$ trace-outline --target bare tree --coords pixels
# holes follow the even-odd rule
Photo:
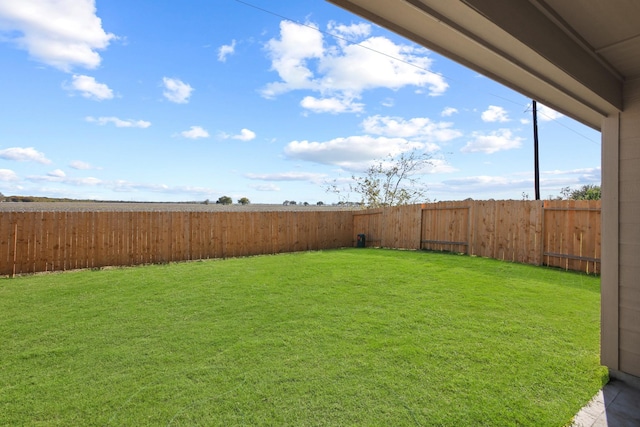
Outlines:
[[[371,208],[402,205],[428,201],[426,197],[427,189],[420,179],[419,173],[426,167],[432,164],[431,156],[426,153],[414,150],[395,156],[390,155],[385,159],[377,161],[372,165],[360,176],[352,175],[352,183],[349,184],[348,193],[355,193],[359,195],[362,205]],[[333,192],[342,198],[346,197],[343,190],[335,181],[327,187],[327,191]]]

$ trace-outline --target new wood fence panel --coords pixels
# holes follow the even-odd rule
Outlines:
[[[472,220],[471,245],[470,254],[482,257],[492,258],[496,258],[495,231],[496,227],[495,202],[491,201],[480,201],[472,203]]]
[[[545,228],[545,242],[544,261],[546,265],[572,270],[594,273],[600,273],[601,217],[600,213],[601,205],[600,201],[546,201],[544,214]]]
[[[33,267],[32,272],[42,271],[47,271],[47,261],[44,255],[47,251],[47,236],[46,217],[45,212],[38,212],[36,216],[35,225],[36,228],[35,233],[35,247]]]
[[[0,274],[7,275],[81,268],[140,264],[333,248],[355,245],[356,234],[365,234],[367,245],[408,249],[420,248],[464,252],[474,255],[534,264],[544,264],[594,273],[600,270],[600,202],[546,201],[543,209],[541,202],[503,201],[459,201],[359,211],[297,212],[6,212],[0,213]]]
[[[117,266],[118,238],[117,232],[119,224],[117,215],[109,213],[103,216],[106,238],[104,242],[103,253],[103,265],[108,266]]]
[[[287,222],[289,217],[286,214],[286,212],[276,212],[277,222],[277,227],[274,234],[275,240],[275,253],[280,253],[285,252],[288,244],[289,238],[288,234],[289,230],[289,225]]]
[[[29,268],[30,272],[42,271],[42,259],[41,255],[42,251],[42,213],[35,213],[37,214],[32,216],[32,235],[29,250]]]
[[[296,229],[296,225],[293,216],[289,212],[285,212],[284,218],[285,216],[284,226],[286,229],[286,234],[285,232],[286,239],[282,248],[282,252],[294,252],[297,245],[298,238],[298,234]]]
[[[25,211],[20,214],[20,221],[16,230],[17,234],[16,245],[16,273],[18,274],[30,272],[28,267],[30,254],[29,248],[31,236],[31,230],[28,228],[32,226],[31,215],[25,215]]]
[[[264,240],[262,234],[262,224],[261,219],[259,215],[255,215],[255,212],[252,212],[250,216],[250,222],[248,230],[248,235],[250,236],[249,245],[247,249],[247,255],[253,256],[256,255],[269,253],[268,248],[263,244]]]
[[[109,231],[110,239],[108,247],[109,261],[107,265],[122,265],[120,255],[121,251],[122,239],[121,235],[122,231],[122,220],[120,212],[115,212],[111,215],[109,215]]]
[[[6,270],[12,263],[11,253],[12,245],[11,241],[12,237],[12,230],[14,226],[13,213],[11,212],[7,212],[3,214],[2,221],[0,221],[0,265],[5,266]],[[0,274],[9,274],[11,273],[3,270]]]
[[[396,222],[386,229],[395,235],[395,247],[406,249],[420,249],[421,223],[421,213],[422,209],[421,205],[411,205],[406,207],[396,207],[389,210]]]
[[[145,264],[149,264],[154,262],[153,255],[151,249],[151,244],[157,224],[153,221],[151,215],[147,212],[142,212],[141,219],[141,223],[146,225],[142,231],[141,229],[141,238],[142,236],[141,248],[140,263]]]
[[[506,203],[508,201],[498,201],[494,203],[495,217],[494,242],[495,258],[502,260],[510,260],[509,252],[510,244],[510,237],[508,234],[509,229],[508,227],[509,223],[505,223],[505,212],[507,208]]]
[[[25,218],[29,216],[24,214],[26,212],[20,212],[17,216],[17,220],[14,229],[14,234],[13,238],[14,242],[14,270],[16,274],[20,274],[28,272],[24,269],[25,260],[28,255],[26,248],[25,224]]]
[[[510,232],[514,237],[512,243],[512,261],[523,263],[540,264],[540,251],[537,243],[542,229],[542,220],[541,216],[543,205],[541,201],[525,201],[523,202],[513,202],[510,206],[511,214]]]
[[[263,232],[265,249],[266,253],[270,254],[274,254],[278,252],[278,232],[277,234],[279,217],[276,213],[272,213],[269,215],[260,215]]]
[[[303,251],[307,249],[307,244],[308,228],[305,216],[290,215],[292,223],[291,228],[292,233],[295,237],[292,248],[288,251],[294,252]]]
[[[421,246],[423,249],[464,253],[470,253],[470,207],[468,203],[464,202],[440,202],[433,204],[426,204],[421,206]]]
[[[383,225],[383,209],[372,209],[374,210],[359,211],[353,212],[353,230],[354,232],[352,245],[355,246],[356,240],[358,234],[365,234],[365,243],[367,247],[379,247],[383,246],[383,237],[382,233]]]
[[[16,259],[15,261],[17,274],[28,273],[27,267],[29,254],[28,249],[29,237],[27,233],[29,232],[29,215],[25,215],[25,212],[21,212],[18,224],[17,222],[15,245],[16,243]]]
[[[391,207],[383,210],[381,220],[381,228],[380,232],[381,238],[381,242],[380,246],[387,248],[401,248],[398,232],[399,228],[403,225],[400,221],[399,214],[401,208],[397,207]]]
[[[247,255],[257,255],[265,253],[268,253],[267,249],[262,244],[262,240],[260,225],[260,217],[254,212],[252,212],[249,217],[250,221],[249,226],[247,232],[250,238],[248,242]]]
[[[70,238],[68,241],[69,250],[68,255],[69,260],[68,264],[70,269],[77,269],[82,268],[82,260],[81,235],[83,234],[81,216],[81,211],[79,214],[67,219],[70,223]]]
[[[536,265],[542,265],[544,248],[543,244],[544,212],[544,207],[543,203],[533,203],[529,204],[528,215],[524,218],[528,225],[528,249],[526,253],[526,259],[528,259],[528,263]]]
[[[320,212],[312,212],[311,214],[312,216],[311,223],[316,225],[313,228],[314,239],[316,243],[315,249],[326,249],[328,246],[328,235],[330,231],[330,224],[326,221],[322,221]]]
[[[307,220],[308,234],[308,243],[307,250],[313,250],[320,249],[321,246],[319,232],[320,224],[317,219],[315,212],[308,212],[306,216]]]
[[[15,248],[14,255],[14,268],[15,274],[22,274],[30,272],[28,268],[29,255],[29,243],[30,233],[28,227],[31,226],[30,215],[25,212],[19,212],[16,218],[16,227],[14,227],[14,244]]]
[[[346,247],[353,246],[354,238],[354,233],[352,217],[352,213],[348,211],[344,212],[335,212],[333,218],[333,222],[336,226],[338,232],[333,240],[332,247]]]

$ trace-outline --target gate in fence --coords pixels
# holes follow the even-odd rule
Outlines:
[[[354,232],[367,234],[367,246],[447,251],[537,265],[545,265],[590,273],[600,273],[600,201],[469,201],[443,202],[403,207],[354,212]],[[399,246],[397,236],[390,240],[389,235],[396,236],[400,233],[404,235]],[[417,215],[417,220],[411,219],[411,215]],[[414,235],[414,240],[406,235]]]

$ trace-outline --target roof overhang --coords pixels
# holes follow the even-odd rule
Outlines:
[[[333,3],[464,65],[595,129],[600,129],[603,118],[622,109],[624,77],[604,59],[558,14],[544,0],[327,0]]]

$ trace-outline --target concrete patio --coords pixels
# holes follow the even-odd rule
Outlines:
[[[640,426],[640,389],[640,385],[633,381],[627,381],[613,378],[575,417],[572,427],[635,427]]]

